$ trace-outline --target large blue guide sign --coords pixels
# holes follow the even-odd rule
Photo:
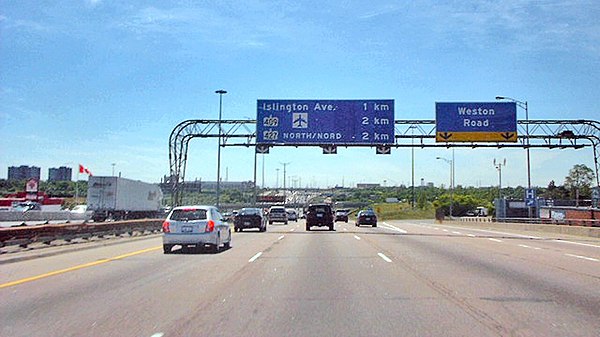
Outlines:
[[[394,144],[394,100],[364,100],[257,100],[257,144],[279,144],[283,145],[306,144]]]
[[[465,102],[439,103],[436,103],[436,142],[517,142],[517,135],[516,102]]]

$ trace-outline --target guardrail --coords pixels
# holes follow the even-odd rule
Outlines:
[[[0,228],[0,247],[16,245],[25,248],[30,244],[35,243],[44,243],[50,245],[52,241],[63,240],[68,242],[75,239],[88,239],[92,237],[100,237],[112,235],[118,236],[126,234],[132,235],[134,232],[151,233],[158,233],[161,229],[162,219],[144,219],[140,220],[134,220],[96,223],[43,225],[37,226],[18,227]]]

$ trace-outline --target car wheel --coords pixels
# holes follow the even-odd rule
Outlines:
[[[348,223],[348,220],[345,220],[345,223]]]
[[[306,225],[306,231],[310,231],[310,226],[308,225]]]
[[[329,226],[329,231],[333,231],[334,230],[334,226],[332,225]]]
[[[373,224],[372,227],[377,227],[377,225],[375,224]]]
[[[288,221],[285,221],[284,224],[287,225],[288,223]]]
[[[269,224],[272,225],[274,223],[271,221],[269,221]]]
[[[164,254],[170,254],[173,246],[168,244],[164,244],[163,247]]]
[[[220,250],[221,241],[220,239],[220,235],[218,235],[217,238],[216,243],[212,248],[212,252],[214,253],[218,253]]]

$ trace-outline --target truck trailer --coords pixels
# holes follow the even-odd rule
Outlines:
[[[119,177],[107,176],[90,176],[88,182],[87,203],[88,207],[88,211],[93,211],[92,219],[96,222],[101,222],[108,219],[119,220],[147,218],[155,218],[161,216],[162,191],[158,185]]]

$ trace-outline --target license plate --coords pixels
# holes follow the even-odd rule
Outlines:
[[[250,222],[244,222],[244,225],[248,226],[249,224],[250,226]]]
[[[317,214],[317,217],[321,218],[322,216],[323,218],[323,214]]]
[[[366,217],[365,219],[366,221],[370,221],[372,219],[370,217]]]
[[[191,233],[193,231],[193,227],[191,226],[183,226],[182,228],[182,232],[185,233]]]

